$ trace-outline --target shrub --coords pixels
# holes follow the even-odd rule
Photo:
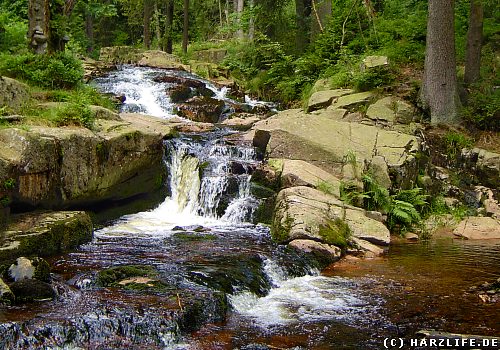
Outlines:
[[[3,55],[1,58],[0,69],[0,73],[11,77],[24,80],[31,84],[42,87],[49,88],[59,88],[66,89],[73,88],[79,85],[83,78],[84,71],[80,60],[69,54],[62,52],[52,55],[37,55],[30,53],[15,56],[9,55]]]

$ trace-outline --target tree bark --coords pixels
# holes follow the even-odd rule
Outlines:
[[[161,29],[160,21],[161,13],[160,7],[159,9],[158,4],[155,0],[154,7],[154,12],[153,16],[155,28],[156,39],[157,45],[157,49],[162,49],[162,45],[161,40],[162,36]]]
[[[304,52],[306,47],[309,42],[310,24],[310,19],[309,19],[311,11],[311,0],[295,0],[296,14],[296,49],[298,53]]]
[[[144,6],[143,13],[144,17],[143,20],[143,39],[144,45],[146,49],[150,49],[151,45],[151,21],[153,10],[153,5],[151,0],[144,0]]]
[[[94,18],[90,11],[87,11],[85,15],[85,31],[88,43],[87,46],[87,52],[91,54],[94,50]]]
[[[48,47],[48,43],[50,39],[50,19],[49,0],[29,0],[28,7],[29,26],[28,28],[29,48],[38,54],[43,54],[47,53]]]
[[[171,54],[173,51],[173,44],[172,31],[173,21],[174,5],[174,1],[172,0],[167,0],[166,28],[165,32],[166,40],[165,50],[166,52]]]
[[[457,84],[455,50],[454,25],[454,0],[429,0],[429,10],[427,26],[427,35],[423,84],[421,98],[424,108],[429,110],[432,124],[446,123],[447,124],[455,124],[459,122],[458,115],[459,102]]]
[[[183,33],[182,50],[185,55],[187,53],[189,34],[189,0],[184,0],[184,16]]]
[[[470,0],[470,8],[469,25],[467,35],[465,58],[465,69],[464,82],[468,85],[477,81],[480,77],[481,53],[482,43],[483,21],[483,7],[480,0]]]
[[[244,38],[244,34],[242,26],[242,15],[244,8],[244,0],[235,0],[236,20],[237,25],[238,29],[237,28],[236,36],[239,40]]]

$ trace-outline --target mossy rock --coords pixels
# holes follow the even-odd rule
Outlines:
[[[348,244],[348,240],[351,234],[351,231],[347,223],[338,218],[336,219],[327,221],[326,224],[319,227],[319,234],[322,238],[325,243],[336,246],[342,249],[346,248]]]
[[[119,282],[131,277],[153,277],[157,275],[157,271],[153,267],[145,265],[125,265],[123,266],[119,266],[113,267],[100,271],[97,276],[96,280],[96,284],[103,287],[114,286],[118,285]]]
[[[34,279],[25,279],[13,283],[9,286],[11,290],[15,296],[17,303],[35,301],[39,300],[54,299],[56,295],[55,291],[50,284],[45,282]]]
[[[15,299],[15,297],[13,293],[7,284],[0,278],[0,305],[10,305],[14,303]]]
[[[14,264],[11,265],[8,269],[7,275],[9,280],[16,281],[27,279],[36,279],[45,282],[50,283],[51,279],[50,271],[50,267],[46,260],[37,257],[33,258],[19,257]]]

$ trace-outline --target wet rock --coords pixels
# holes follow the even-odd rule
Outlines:
[[[384,254],[385,250],[381,247],[361,239],[354,237],[350,238],[351,246],[347,250],[347,254],[357,255],[361,255],[363,257],[368,258],[372,258],[380,256]]]
[[[10,305],[14,303],[15,301],[15,297],[8,285],[0,278],[0,305]]]
[[[29,89],[27,85],[16,80],[11,78],[5,77],[0,76],[0,106],[7,106],[11,108],[16,108],[20,107],[28,102],[30,98]]]
[[[294,240],[289,243],[288,246],[299,251],[300,252],[310,254],[325,266],[339,260],[341,256],[341,249],[335,246],[331,245],[310,240],[298,239],[299,240]]]
[[[44,259],[35,257],[30,259],[25,257],[19,257],[14,264],[11,265],[8,270],[8,274],[9,278],[16,282],[25,279],[37,279],[44,282],[51,282],[50,270],[50,266]]]
[[[326,90],[320,91],[313,93],[309,99],[308,104],[307,111],[310,112],[319,109],[327,107],[331,105],[333,101],[342,96],[348,95],[354,93],[354,90],[348,89],[335,89],[333,90]]]
[[[176,103],[184,102],[186,101],[193,96],[192,90],[188,87],[184,86],[178,86],[170,89],[169,90],[170,98],[171,102]]]
[[[9,286],[15,296],[16,302],[26,302],[42,300],[53,299],[55,298],[56,294],[54,290],[50,284],[36,279],[24,279],[13,283]]]
[[[208,261],[204,261],[203,265],[190,263],[188,267],[189,271],[189,279],[210,289],[230,294],[234,294],[242,290],[248,290],[259,296],[263,296],[267,294],[271,287],[270,283],[263,269],[263,259],[258,255],[253,255],[239,254],[231,256],[215,256]]]
[[[419,236],[416,234],[411,232],[407,232],[405,235],[405,239],[409,241],[415,241],[419,240]]]
[[[188,226],[176,226],[171,230],[174,231],[183,231],[202,232],[206,232],[211,230],[201,225],[190,225]]]
[[[280,187],[280,175],[282,171],[283,167],[283,163],[280,161],[270,161],[268,164],[262,163],[257,166],[253,173],[251,178],[251,182],[263,187],[269,188],[273,190],[278,190]]]
[[[223,101],[208,97],[200,97],[196,96],[186,101],[186,103],[177,106],[177,114],[180,116],[194,121],[210,123],[216,123],[218,122],[225,107],[225,105]]]
[[[500,222],[494,218],[488,217],[469,217],[460,222],[457,228],[453,231],[454,235],[468,239],[500,239]]]
[[[75,211],[71,212],[61,212],[39,213],[24,214],[15,216],[8,228],[4,233],[0,246],[0,262],[15,259],[19,257],[33,255],[44,256],[48,256],[69,251],[77,247],[81,244],[89,242],[92,238],[93,227],[90,217],[84,212]],[[40,266],[44,266],[42,261]]]
[[[99,272],[96,279],[96,284],[100,286],[106,287],[111,286],[116,286],[120,282],[127,279],[134,277],[153,277],[157,275],[157,271],[153,267],[145,265],[125,265],[121,266],[117,266],[106,269]]]

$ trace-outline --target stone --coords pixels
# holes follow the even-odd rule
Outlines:
[[[178,115],[184,118],[194,121],[208,123],[218,123],[225,106],[224,102],[215,98],[195,96],[195,97],[188,99],[184,104],[180,104],[176,106]]]
[[[368,218],[364,213],[364,211],[352,209],[346,209],[344,219],[351,230],[352,236],[369,242],[378,245],[388,245],[390,242],[390,233],[386,226],[379,221]]]
[[[401,100],[391,96],[385,97],[377,101],[369,106],[366,115],[369,118],[376,121],[380,121],[390,123],[398,122],[403,123],[410,123],[414,118],[415,110],[416,109],[409,104]]]
[[[368,69],[378,67],[383,67],[388,66],[389,62],[387,56],[377,56],[373,55],[375,56],[368,56],[363,59],[362,64],[362,69]]]
[[[500,222],[494,218],[488,217],[469,217],[460,222],[455,230],[453,231],[454,235],[468,239],[500,239]]]
[[[34,278],[46,282],[51,282],[50,270],[50,266],[44,259],[36,257],[29,259],[25,257],[18,257],[16,262],[9,267],[8,272],[9,277],[14,281],[17,281],[25,279],[30,279]]]
[[[20,107],[29,101],[30,97],[29,91],[29,87],[25,84],[14,79],[9,78],[0,76],[0,106],[7,106],[14,109]]]
[[[319,91],[312,94],[308,101],[308,105],[307,110],[309,112],[319,109],[327,107],[331,105],[333,101],[342,96],[347,95],[354,93],[354,91],[350,89],[335,89],[333,90],[329,90]]]
[[[470,172],[480,179],[482,185],[495,189],[500,190],[500,154],[479,148],[474,148],[471,150],[464,149],[462,152],[462,156],[465,161],[463,165],[466,171]]]
[[[222,123],[223,126],[228,127],[232,129],[244,131],[249,130],[254,124],[260,120],[261,119],[255,116],[251,116],[253,117],[247,117],[243,118],[239,117],[235,117],[224,120]]]
[[[0,278],[0,305],[12,305],[15,301],[15,297],[8,285]]]
[[[0,242],[0,262],[12,260],[25,256],[48,256],[67,252],[77,247],[81,244],[91,241],[93,232],[92,222],[89,215],[84,212],[78,211],[69,211],[65,212],[29,213],[15,216],[10,224],[3,234],[3,238]],[[47,265],[41,263],[37,266],[44,267],[39,271],[35,268],[34,275],[44,280],[49,280],[50,275],[47,271]]]
[[[211,48],[213,49],[208,49],[204,50],[196,51],[193,55],[196,60],[206,62],[218,64],[222,63],[222,62],[225,58],[227,54],[227,50],[224,48]]]
[[[345,109],[341,109],[341,108],[337,109],[327,108],[328,109],[324,109],[312,112],[313,113],[332,120],[343,120],[349,112]]]
[[[312,93],[320,91],[329,90],[331,90],[332,86],[332,83],[330,79],[326,78],[327,79],[318,79],[313,86],[311,91]]]
[[[375,244],[386,245],[391,241],[388,229],[380,222],[367,217],[361,209],[346,205],[335,197],[309,187],[300,186],[283,189],[279,193],[276,200],[275,213],[271,231],[272,238],[281,243],[285,243],[297,239],[307,239],[327,243],[321,229],[327,227],[337,220],[344,221],[350,231],[350,236],[368,241]]]
[[[112,47],[104,47],[100,49],[100,55],[99,59],[105,63],[118,64],[134,64],[138,62],[141,57],[142,50],[137,48],[126,46],[114,46]]]
[[[187,66],[183,65],[178,57],[174,55],[166,53],[167,52],[156,50],[144,51],[137,63],[137,65],[151,67],[155,68],[168,69],[183,70],[188,71],[189,69]]]
[[[384,254],[385,250],[381,247],[361,239],[355,237],[351,237],[350,241],[354,249],[352,248],[348,249],[347,253],[350,254],[357,255],[362,254],[366,258],[372,258],[380,256]]]
[[[417,137],[397,132],[359,124],[332,120],[321,115],[307,114],[300,110],[286,110],[255,124],[253,128],[255,131],[253,143],[261,152],[266,151],[269,158],[277,158],[303,160],[319,167],[328,172],[338,176],[342,175],[342,167],[348,154],[352,154],[362,172],[364,164],[375,156],[381,156],[386,162],[391,179],[395,185],[409,184],[416,179],[417,167],[415,155],[420,148],[420,142]]]
[[[164,177],[166,169],[163,160],[164,147],[163,139],[174,131],[166,120],[137,114],[120,114],[120,120],[111,120],[97,119],[94,130],[77,127],[67,127],[61,128],[38,126],[32,126],[27,130],[12,128],[0,129],[0,182],[10,178],[15,179],[16,187],[12,194],[13,205],[54,209],[63,209],[69,207],[93,205],[100,202],[121,200],[156,191],[162,184],[158,179]]]
[[[298,239],[290,242],[288,246],[300,252],[308,254],[312,254],[317,259],[325,263],[325,265],[333,263],[337,261],[341,258],[341,249],[335,246],[311,240],[302,239]]]
[[[15,296],[16,302],[25,302],[46,300],[55,298],[56,294],[54,290],[50,284],[36,279],[25,279],[12,283],[10,286],[11,291]]]
[[[411,232],[407,232],[405,235],[405,239],[409,241],[417,241],[419,240],[419,236],[416,234]]]
[[[375,181],[381,186],[389,190],[392,186],[392,182],[389,175],[389,169],[387,164],[385,160],[382,156],[374,156],[369,163],[368,170],[369,168],[369,172]]]
[[[320,168],[301,160],[284,159],[283,162],[283,169],[281,175],[281,188],[300,186],[304,186],[327,189],[329,193],[340,199],[340,180],[336,177]]]
[[[374,97],[374,93],[369,91],[367,92],[363,92],[342,96],[336,99],[333,103],[330,108],[335,109],[344,108],[350,110],[361,105],[365,105]]]

